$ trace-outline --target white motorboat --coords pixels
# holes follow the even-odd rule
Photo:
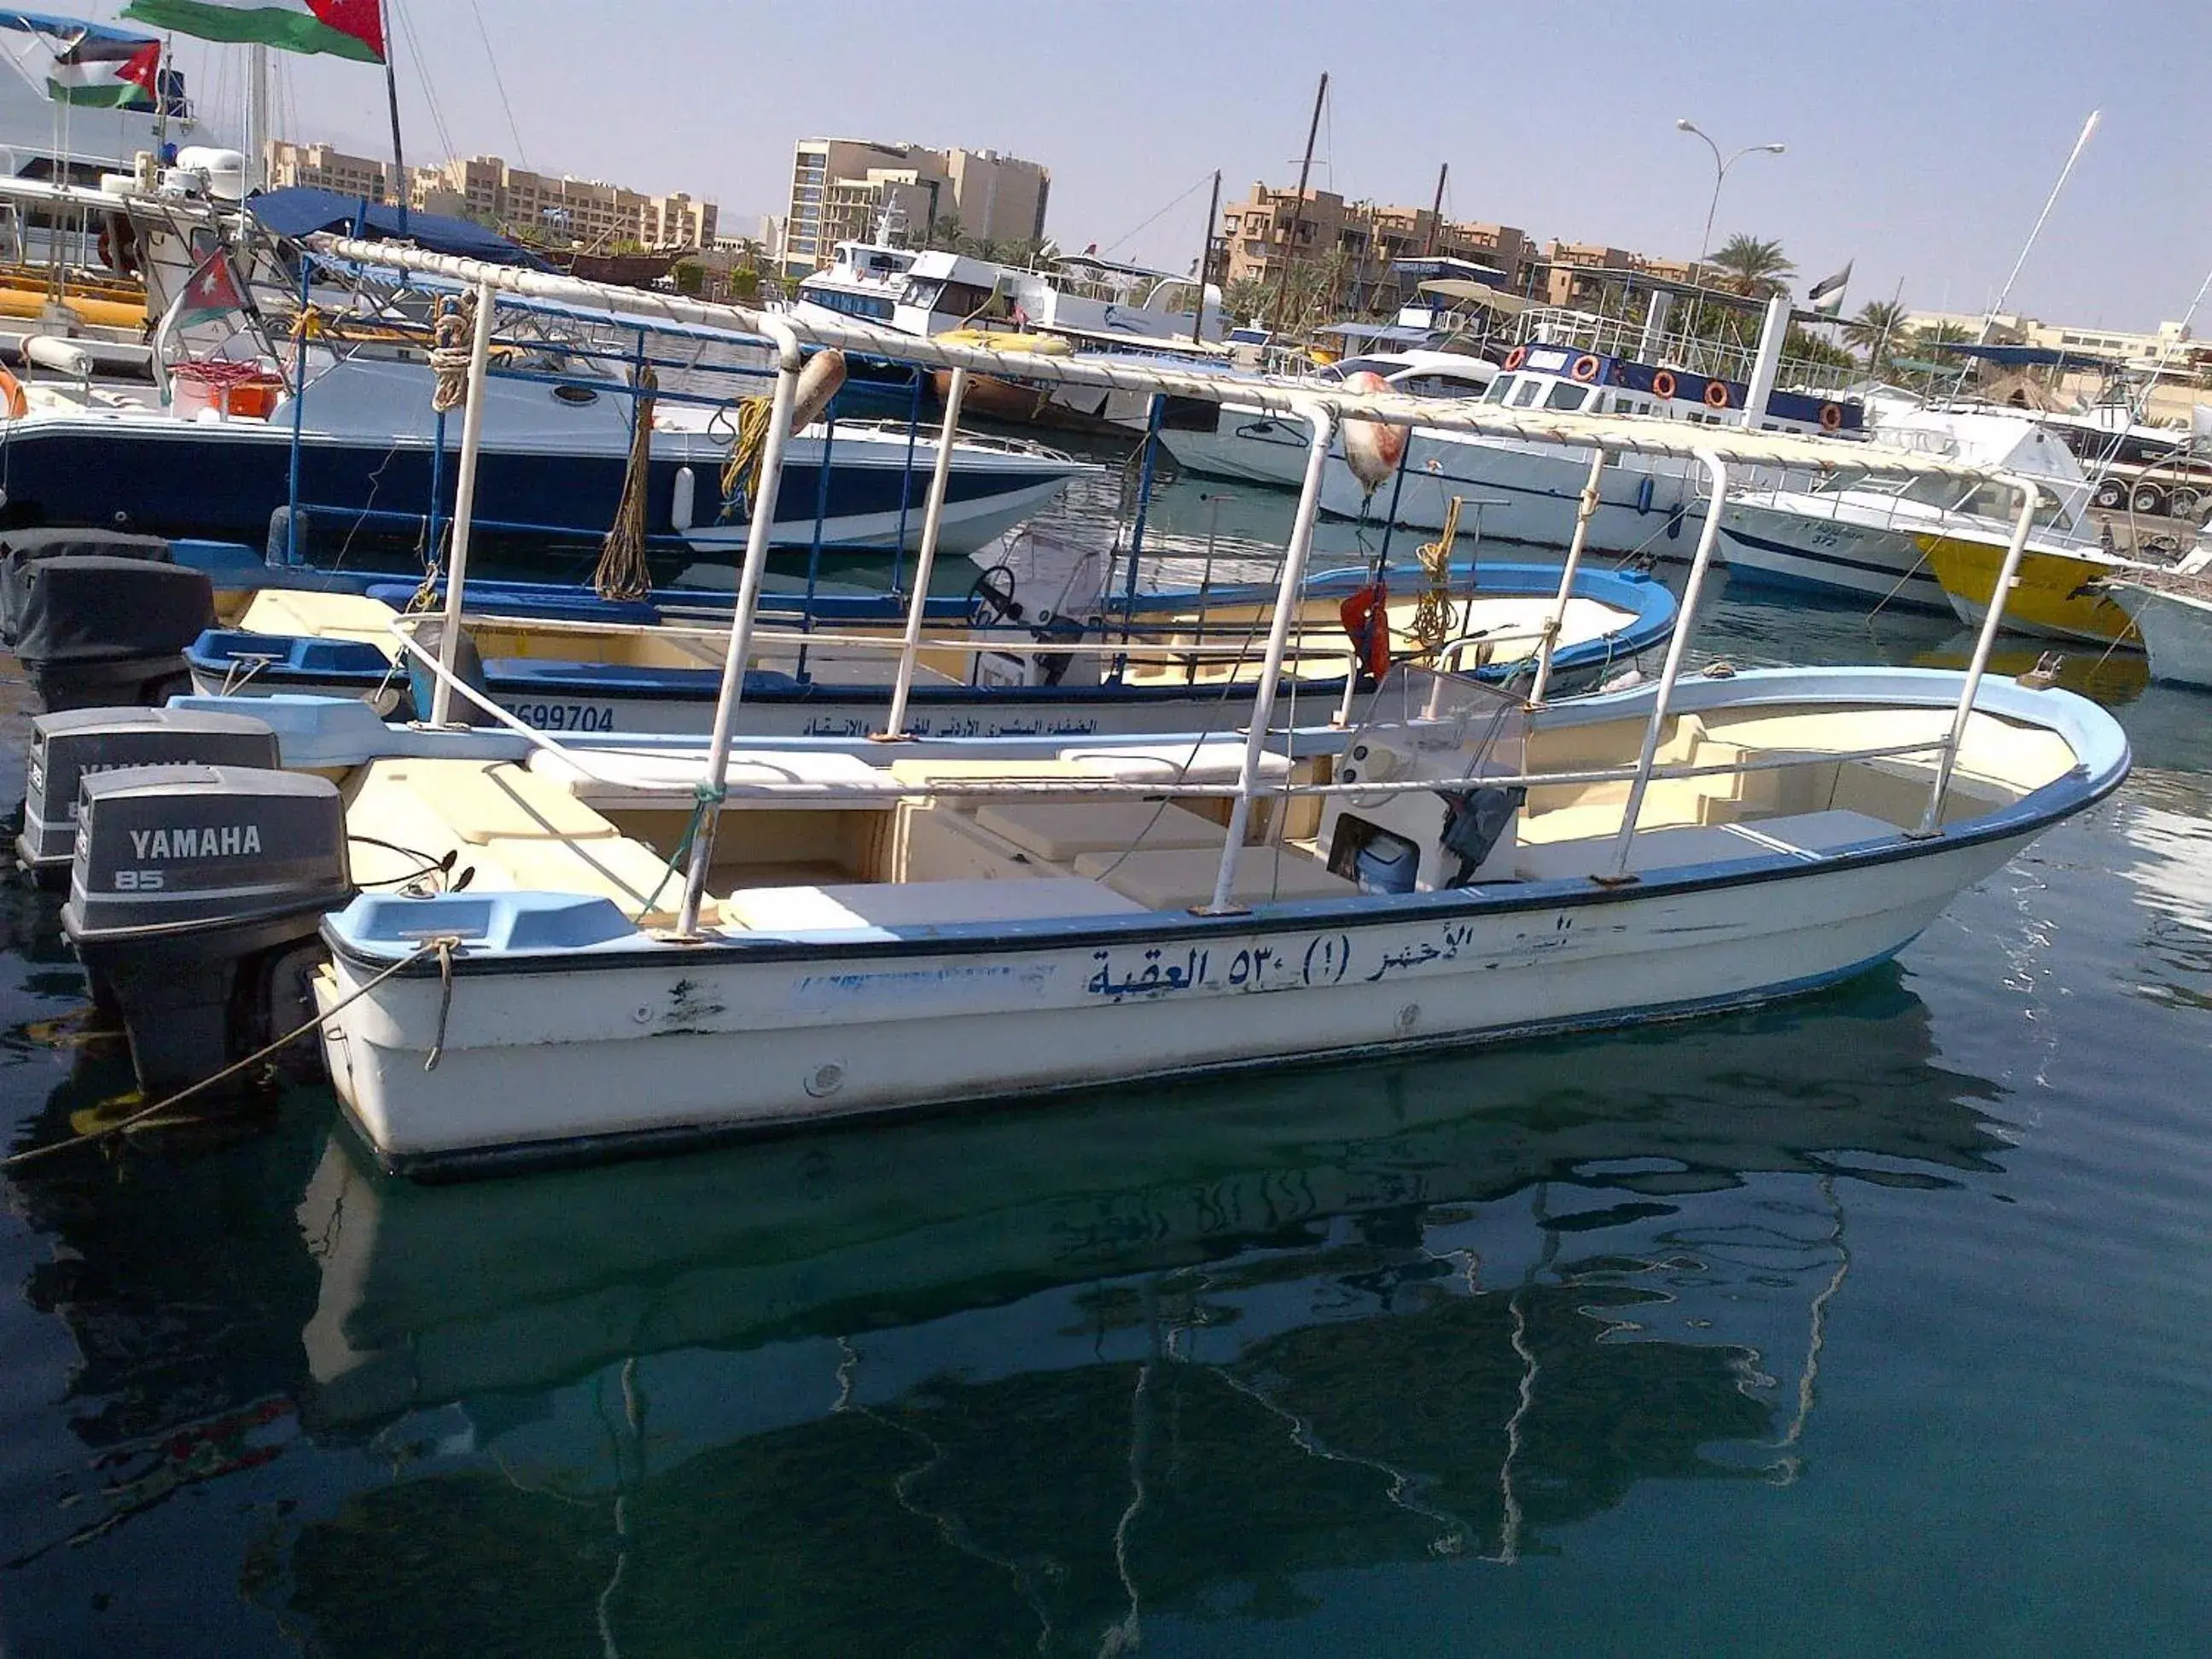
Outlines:
[[[1929,565],[1923,538],[1978,538],[2002,548],[2010,534],[2009,490],[1996,483],[1937,477],[1876,478],[1841,472],[1803,488],[1747,491],[1732,496],[1722,531],[1721,550],[1736,579],[1861,599],[1918,610],[1947,612],[1951,605]],[[2033,547],[2051,550],[2094,545],[2086,532],[2091,485],[2070,451],[2035,417],[1989,410],[1916,409],[1883,415],[1876,435],[1881,444],[1948,457],[1978,469],[2032,478],[2041,495]]]
[[[2212,690],[2212,578],[2203,574],[2142,569],[2106,579],[2098,584],[2131,618],[2148,659],[2150,675],[2154,680]]]
[[[358,881],[362,894],[321,921],[328,964],[312,976],[326,1064],[349,1116],[381,1161],[398,1170],[465,1170],[1143,1079],[1662,1018],[1790,995],[1884,961],[2038,833],[2117,788],[2130,763],[2124,735],[2103,710],[2063,690],[1985,678],[2001,605],[1962,675],[1898,669],[1683,672],[1684,653],[1719,527],[1702,531],[1666,664],[1655,682],[1573,700],[1551,699],[1544,653],[1525,699],[1454,672],[1397,668],[1343,730],[1279,724],[1278,675],[1291,642],[1330,440],[1340,420],[1381,420],[1613,451],[1672,445],[1694,459],[1724,505],[1731,464],[1814,466],[1841,458],[1825,444],[1777,434],[1302,391],[1279,394],[1316,434],[1246,729],[1114,742],[991,741],[901,752],[921,611],[913,611],[881,742],[757,744],[737,735],[767,527],[750,543],[714,735],[703,749],[556,739],[507,719],[495,731],[396,730],[349,756],[307,743],[286,760],[342,777],[218,768],[88,775],[66,926],[144,1045],[204,1045],[207,1017],[179,1017],[175,999],[301,957],[272,911],[305,915]],[[495,291],[578,295],[665,317],[710,309],[416,254],[390,255]],[[914,360],[959,371],[1103,377],[1076,362],[915,343]],[[801,335],[764,318],[785,355],[763,488],[776,489]],[[1228,398],[1238,382],[1158,371],[1162,393]],[[2031,526],[2034,486],[2020,480],[2013,563]],[[238,951],[215,974],[173,966],[194,950]],[[872,349],[880,336],[821,329],[813,343]],[[1952,462],[1899,456],[1900,471],[1973,476]],[[447,606],[460,614],[466,537],[458,536]],[[164,953],[144,958],[148,916],[161,918]],[[471,696],[446,658],[440,699]],[[1562,584],[1588,546],[1593,491]]]
[[[1685,428],[1739,426],[1749,391],[1746,382],[1651,365],[1626,356],[1541,343],[1516,346],[1480,396],[1485,406],[1547,414],[1620,416],[1674,428],[1674,440],[1612,453],[1600,479],[1598,506],[1586,532],[1589,547],[1607,554],[1687,556],[1705,514],[1698,471],[1680,453],[1693,441]],[[1395,477],[1370,488],[1344,465],[1330,466],[1322,483],[1322,507],[1338,517],[1387,520],[1409,528],[1439,529],[1459,499],[1464,524],[1488,538],[1555,547],[1571,540],[1595,449],[1425,427],[1413,429]],[[1165,430],[1161,438],[1182,465],[1258,482],[1282,483],[1297,432],[1249,407],[1230,404],[1212,431]],[[1855,437],[1863,431],[1863,410],[1850,401],[1775,390],[1759,422],[1759,429]]]

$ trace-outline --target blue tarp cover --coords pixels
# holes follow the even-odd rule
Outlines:
[[[317,188],[289,186],[254,197],[248,204],[256,219],[274,235],[295,239],[322,231],[362,235],[365,239],[404,240],[434,252],[544,270],[550,268],[534,254],[497,232],[461,219],[409,210],[403,221],[398,207]]]

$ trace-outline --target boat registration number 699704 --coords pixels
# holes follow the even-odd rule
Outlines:
[[[511,714],[537,730],[580,732],[611,732],[616,728],[612,706],[562,702],[513,702],[507,705]]]

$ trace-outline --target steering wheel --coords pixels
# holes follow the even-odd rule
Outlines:
[[[1015,579],[1010,568],[1003,563],[985,568],[976,577],[967,595],[967,615],[971,626],[981,629],[998,626],[1004,622],[1021,622],[1024,612],[1017,599]]]

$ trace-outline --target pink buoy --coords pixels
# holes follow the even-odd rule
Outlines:
[[[1351,470],[1370,495],[1392,475],[1404,458],[1409,434],[1407,428],[1353,417],[1345,422],[1343,431],[1345,457]],[[1361,370],[1346,377],[1342,384],[1346,391],[1364,394],[1389,393],[1392,389],[1382,376],[1371,371]]]

